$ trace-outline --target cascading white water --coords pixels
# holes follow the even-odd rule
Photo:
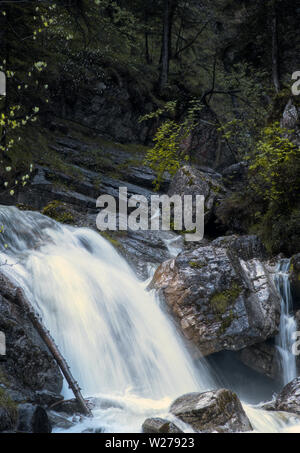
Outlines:
[[[98,396],[102,402],[93,410],[94,418],[89,418],[69,429],[70,432],[81,432],[87,429],[100,429],[104,432],[139,432],[146,417],[160,416],[173,420],[167,410],[175,397],[191,391],[204,391],[214,388],[215,384],[205,361],[194,364],[179,334],[162,309],[154,295],[145,290],[146,283],[141,283],[124,260],[118,255],[112,246],[95,231],[64,226],[38,213],[30,212],[21,212],[15,208],[0,206],[0,224],[5,225],[5,231],[0,236],[0,264],[6,263],[1,270],[5,272],[22,287],[41,316],[71,367],[72,373],[82,387],[84,396]],[[289,429],[300,430],[294,417],[280,413],[271,414],[245,404],[245,409],[255,430],[263,432],[276,432]],[[187,432],[191,429],[176,419],[176,424]],[[64,388],[65,396],[72,397],[69,390]],[[177,252],[171,243],[172,254]]]
[[[210,389],[213,385],[204,363],[197,370],[176,330],[160,307],[154,295],[146,292],[144,286],[135,276],[128,265],[117,253],[109,242],[102,238],[100,234],[88,229],[77,229],[61,225],[37,213],[30,212],[22,213],[15,208],[1,206],[0,213],[1,222],[6,228],[1,241],[9,245],[2,259],[13,265],[2,268],[23,287],[32,303],[38,311],[70,365],[73,374],[87,396],[99,394],[128,399],[135,400],[135,406],[146,400],[150,406],[167,407],[172,399],[186,392]]]
[[[279,262],[275,278],[275,283],[278,291],[281,297],[281,309],[280,328],[276,343],[277,343],[277,349],[279,354],[282,371],[282,376],[283,384],[285,385],[297,377],[296,361],[296,357],[292,352],[292,346],[295,341],[293,335],[297,328],[297,323],[292,313],[293,305],[289,279],[289,275],[290,259],[284,259]]]

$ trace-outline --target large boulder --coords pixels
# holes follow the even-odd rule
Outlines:
[[[223,389],[201,393],[191,393],[180,397],[174,401],[170,408],[170,412],[183,421],[193,427],[196,431],[228,433],[235,432],[244,432],[253,430],[251,424],[245,413],[241,404],[236,394],[229,390]]]
[[[238,350],[275,336],[278,332],[278,327],[280,316],[280,301],[271,277],[263,261],[255,257],[260,253],[259,249],[248,245],[254,241],[246,237],[244,241],[238,240],[236,247],[233,239],[213,244],[182,252],[174,259],[164,262],[157,270],[149,287],[158,290],[160,294],[178,323],[185,337],[198,346],[202,354],[206,355],[223,350]]]
[[[146,419],[142,426],[142,432],[145,433],[173,433],[171,434],[178,433],[183,433],[183,431],[175,425],[175,424],[168,420],[160,418],[150,418]]]
[[[18,408],[18,422],[17,429],[19,432],[34,433],[52,433],[52,427],[46,411],[40,406],[36,406],[31,404],[21,404]]]
[[[278,359],[278,352],[273,344],[269,344],[268,342],[262,342],[249,347],[245,348],[239,352],[239,357],[242,362],[247,366],[256,371],[275,380],[279,379],[281,372],[280,363]]]
[[[300,415],[300,376],[286,385],[278,396],[277,395],[275,406],[276,410],[280,411],[284,411]]]
[[[203,195],[205,198],[205,224],[208,225],[208,223],[214,219],[215,210],[218,203],[226,195],[226,190],[222,183],[222,176],[212,170],[208,169],[205,171],[201,171],[193,167],[186,165],[178,170],[178,171],[171,182],[168,193],[169,196],[178,195],[182,196],[187,195]]]

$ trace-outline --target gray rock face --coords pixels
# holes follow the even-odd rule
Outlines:
[[[17,429],[19,432],[32,433],[52,433],[52,427],[46,411],[40,406],[36,406],[29,404],[21,404],[18,408],[18,424]]]
[[[214,215],[217,202],[225,196],[226,192],[225,188],[220,180],[219,175],[212,171],[206,172],[198,170],[193,167],[186,165],[178,171],[171,182],[168,194],[169,196],[176,195],[184,196],[185,195],[203,195],[205,198],[205,224],[207,225]]]
[[[239,400],[235,393],[225,389],[201,393],[192,393],[182,396],[175,400],[171,406],[170,411],[177,417],[190,425],[197,431],[226,433],[235,432],[244,432],[253,430],[251,424],[245,413]]]
[[[254,370],[275,380],[279,378],[281,371],[279,362],[277,352],[274,346],[267,343],[260,343],[255,345],[248,347],[244,349],[239,352],[239,357],[242,362],[249,367]]]
[[[277,335],[280,315],[280,301],[269,274],[263,262],[256,258],[245,260],[245,252],[236,251],[234,247],[225,248],[209,245],[181,253],[177,258],[164,262],[157,270],[149,287],[159,291],[176,320],[185,336],[198,346],[202,354],[206,355],[223,350],[239,350]]]
[[[144,111],[140,109],[140,105],[146,105],[150,102],[139,91],[134,89],[134,85],[128,80],[128,76],[124,77],[118,75],[116,81],[109,80],[105,80],[99,83],[99,79],[90,82],[86,88],[81,90],[80,97],[76,92],[72,93],[69,86],[62,98],[58,107],[62,116],[68,119],[74,120],[93,129],[111,136],[116,140],[122,142],[144,141],[147,135],[148,128],[144,124],[139,123],[139,119]],[[149,111],[153,110],[154,107],[150,104]]]
[[[260,239],[255,235],[240,235],[242,236],[234,235],[228,236],[221,236],[214,240],[211,244],[217,247],[221,247],[226,249],[231,250],[241,259],[247,261],[256,258],[261,259],[265,259],[267,255],[266,251]]]
[[[235,190],[240,187],[245,183],[247,172],[247,167],[248,167],[247,163],[242,161],[234,164],[226,168],[222,171],[223,179],[225,186],[231,188],[233,185]]]
[[[294,306],[300,307],[300,253],[294,255],[291,260],[290,275],[290,281],[292,296],[293,296]]]
[[[3,274],[0,274],[0,329],[6,333],[7,357],[6,362],[0,364],[0,382],[4,387],[8,389],[12,397],[16,393],[17,400],[35,401],[35,399],[41,402],[47,403],[51,394],[51,400],[55,398],[53,394],[59,395],[62,388],[63,379],[58,367],[49,351],[27,317],[22,311],[14,302],[15,288],[6,278]],[[47,391],[52,392],[47,395],[39,391]]]
[[[173,423],[167,420],[160,418],[149,418],[147,419],[146,419],[142,426],[142,432],[145,433],[182,433],[184,432]]]
[[[289,412],[295,414],[300,415],[300,376],[286,385],[281,392],[277,397],[275,406],[276,410]]]
[[[68,416],[64,414],[58,414],[54,411],[47,411],[47,414],[50,422],[53,428],[56,427],[56,428],[67,429],[68,429],[75,425],[74,424],[73,422],[69,420]]]
[[[293,104],[292,99],[290,99],[287,104],[284,110],[281,122],[281,127],[288,129],[294,129],[297,124],[299,119],[299,115],[297,107]]]

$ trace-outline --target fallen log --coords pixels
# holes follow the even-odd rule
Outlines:
[[[47,346],[54,358],[62,372],[74,394],[75,397],[78,402],[83,413],[88,416],[92,416],[92,413],[81,393],[81,390],[78,384],[75,380],[72,375],[69,367],[66,361],[60,352],[51,335],[44,325],[40,317],[35,311],[28,300],[24,292],[21,288],[17,288],[15,293],[14,298],[15,303],[19,305],[28,316],[32,323]]]

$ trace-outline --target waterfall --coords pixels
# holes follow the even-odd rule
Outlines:
[[[0,259],[1,269],[22,288],[50,331],[71,369],[72,373],[81,386],[84,396],[96,396],[98,402],[93,410],[94,418],[86,418],[67,431],[72,432],[82,432],[86,429],[112,433],[127,433],[140,432],[143,421],[148,417],[160,416],[174,421],[183,431],[190,432],[191,428],[174,418],[167,410],[174,398],[188,392],[209,390],[216,387],[212,373],[204,359],[195,363],[192,359],[181,336],[165,312],[155,294],[146,291],[147,282],[140,282],[125,261],[99,233],[90,229],[65,226],[36,212],[22,212],[15,208],[0,206],[0,224],[5,226],[4,232],[0,234]],[[266,412],[257,407],[243,405],[256,431],[275,432],[290,429],[300,430],[299,421],[288,415]],[[284,307],[283,314],[288,318],[290,309],[285,306],[291,302],[287,277],[288,263],[278,271],[277,285],[283,290]],[[288,351],[289,323],[284,322],[280,332],[280,346],[283,351]],[[164,236],[173,255],[180,250],[180,245]],[[63,392],[66,398],[73,396],[65,384]],[[289,371],[293,366],[285,365]]]
[[[172,400],[182,394],[193,391],[204,391],[213,387],[205,362],[195,366],[179,334],[164,312],[154,294],[147,292],[143,283],[139,281],[125,261],[99,233],[89,229],[64,226],[36,212],[21,212],[12,207],[0,207],[0,221],[6,228],[0,239],[2,244],[7,243],[8,247],[0,258],[8,264],[1,268],[23,288],[32,304],[39,313],[71,367],[72,373],[79,383],[85,396],[101,395],[125,404],[130,411],[141,411],[141,407],[156,410],[167,409]],[[134,429],[127,426],[129,414],[121,422],[124,426],[113,426],[106,420],[108,430]],[[64,389],[65,396],[72,396]]]
[[[297,329],[297,324],[292,312],[293,308],[293,304],[289,279],[289,275],[290,259],[284,259],[279,262],[275,278],[275,283],[278,291],[281,297],[281,313],[279,333],[276,340],[282,371],[282,376],[283,384],[285,385],[297,377],[296,362],[296,357],[292,352],[292,346],[294,342],[293,334]]]

